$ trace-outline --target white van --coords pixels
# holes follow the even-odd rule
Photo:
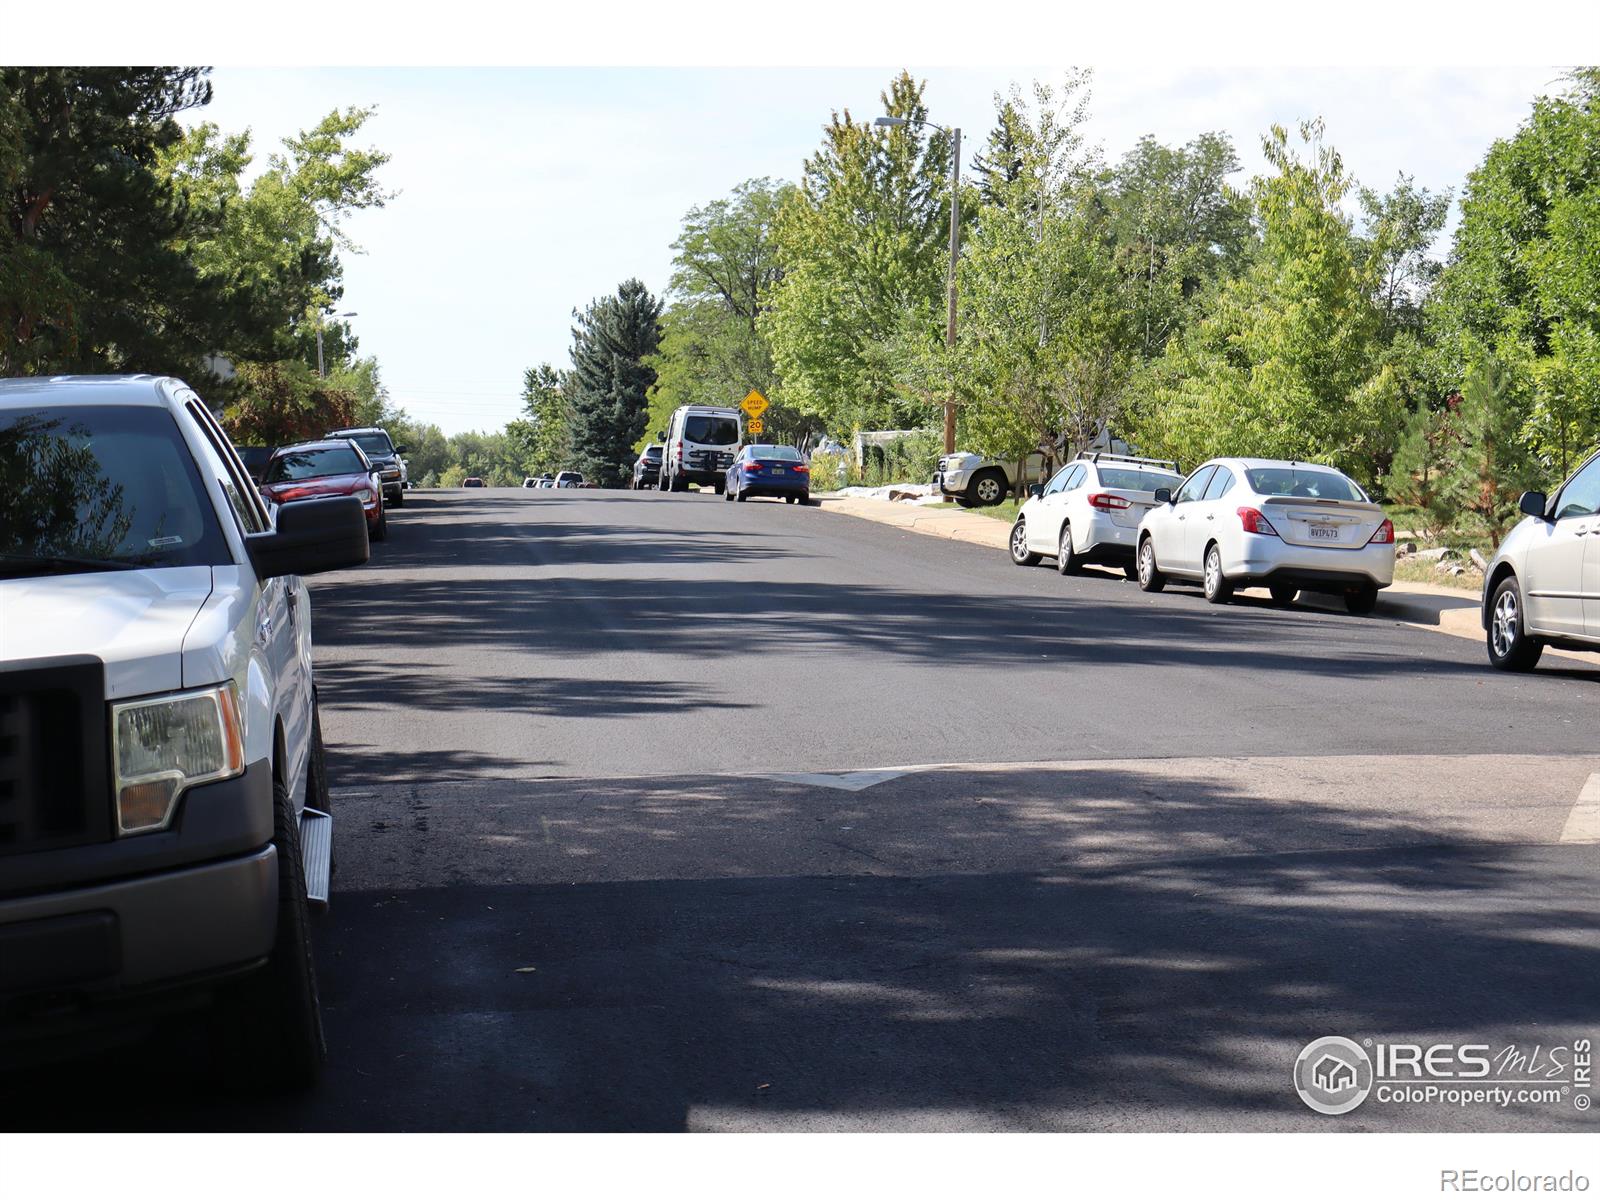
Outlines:
[[[742,445],[742,421],[739,409],[685,404],[674,411],[666,430],[658,434],[664,443],[660,476],[660,490],[682,492],[692,483],[711,485],[719,495],[724,491],[726,473]]]

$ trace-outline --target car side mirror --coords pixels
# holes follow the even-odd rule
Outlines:
[[[1172,493],[1170,488],[1163,487],[1154,490],[1154,501],[1158,504],[1172,504]]]
[[[1043,486],[1038,484],[1033,484],[1028,487],[1028,494],[1030,498],[1037,498],[1041,497],[1043,493]]]
[[[663,429],[658,431],[656,435],[658,441],[665,442],[667,435],[667,431]]]
[[[406,445],[399,445],[394,448],[394,452],[398,455],[404,454],[409,452],[409,447]]]
[[[1524,514],[1544,519],[1548,508],[1548,498],[1545,493],[1536,491],[1523,492],[1519,499],[1519,509]]]
[[[366,563],[370,555],[366,517],[360,501],[352,495],[292,503],[277,507],[275,530],[246,537],[246,546],[253,567],[261,580],[288,575],[307,575]]]

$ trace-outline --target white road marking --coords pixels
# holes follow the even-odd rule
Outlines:
[[[1560,837],[1561,843],[1600,843],[1600,773],[1591,773],[1569,815]]]
[[[788,774],[765,774],[757,777],[783,782],[855,792],[906,775],[908,770],[880,770],[857,771],[838,774],[826,773]]]

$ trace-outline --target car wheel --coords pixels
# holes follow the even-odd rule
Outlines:
[[[1491,665],[1500,670],[1522,672],[1533,670],[1545,647],[1541,640],[1530,635],[1526,631],[1520,587],[1514,575],[1508,575],[1497,587],[1492,600],[1487,638],[1487,648]]]
[[[718,495],[725,494],[726,488],[726,482],[719,482],[714,485],[714,490]]]
[[[376,526],[371,530],[370,540],[376,542],[385,541],[387,536],[387,515],[386,510],[381,510]]]
[[[1166,578],[1158,567],[1153,546],[1153,539],[1146,537],[1139,545],[1136,562],[1136,574],[1141,590],[1153,593],[1161,592],[1165,588]]]
[[[1063,575],[1076,574],[1080,572],[1082,563],[1073,548],[1070,524],[1063,523],[1058,549],[1057,564],[1058,572]]]
[[[1003,502],[1007,490],[1004,475],[996,470],[988,470],[979,473],[969,484],[965,494],[970,506],[993,506]]]
[[[1374,585],[1369,584],[1346,590],[1344,598],[1348,612],[1354,615],[1367,615],[1373,612],[1377,604],[1379,589]]]
[[[1203,588],[1205,599],[1211,604],[1227,604],[1232,597],[1233,587],[1223,573],[1219,546],[1213,542],[1206,550],[1204,561]]]
[[[1040,563],[1042,555],[1028,551],[1025,521],[1019,517],[1012,527],[1009,539],[1010,556],[1014,564],[1020,566],[1032,566]]]
[[[392,503],[394,507],[399,508],[403,507],[405,502],[404,493],[402,489],[396,489]]]
[[[225,1082],[240,1089],[283,1091],[307,1089],[317,1083],[326,1060],[326,1048],[310,934],[308,908],[297,817],[286,782],[274,774],[274,831],[278,876],[277,933],[267,965],[223,989],[215,1015],[215,1030]]]
[[[739,502],[744,502],[747,498],[747,492],[742,488],[737,490],[736,500]]]
[[[1273,603],[1280,606],[1286,606],[1292,603],[1298,594],[1299,589],[1292,585],[1284,584],[1272,584],[1268,589]]]
[[[735,498],[734,490],[730,487],[725,487],[723,491],[723,497],[725,501],[733,501]]]

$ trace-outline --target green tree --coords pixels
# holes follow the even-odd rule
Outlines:
[[[1173,339],[1145,377],[1147,402],[1141,406],[1135,433],[1142,448],[1190,463],[1222,453],[1329,462],[1371,484],[1387,466],[1406,400],[1398,371],[1382,357],[1382,315],[1375,301],[1375,262],[1360,254],[1340,204],[1353,186],[1336,151],[1322,143],[1323,125],[1315,120],[1300,127],[1310,158],[1295,153],[1284,128],[1275,126],[1263,142],[1263,152],[1277,173],[1254,180],[1250,194],[1261,240],[1245,273],[1221,281],[1203,295],[1199,317]]]
[[[1448,481],[1456,463],[1462,440],[1451,410],[1460,401],[1457,395],[1439,409],[1423,406],[1410,414],[1382,483],[1388,500],[1413,513],[1419,531],[1425,536],[1435,536],[1455,523],[1457,514]]]
[[[1376,299],[1382,315],[1385,336],[1392,337],[1402,331],[1421,334],[1424,305],[1444,266],[1429,253],[1450,212],[1452,191],[1435,192],[1415,186],[1412,176],[1400,173],[1394,189],[1385,196],[1366,188],[1359,190],[1366,232],[1361,244],[1371,266],[1376,286]]]
[[[1147,135],[1104,179],[1103,193],[1120,268],[1138,283],[1130,293],[1145,359],[1161,354],[1169,338],[1192,317],[1193,301],[1204,289],[1241,272],[1253,244],[1249,198],[1230,187],[1226,178],[1240,167],[1231,139],[1223,133],[1204,133],[1181,148],[1166,147]]]
[[[0,67],[0,374],[125,371],[185,372],[207,351],[225,326],[212,291],[179,243],[194,217],[180,192],[157,170],[160,155],[183,137],[176,115],[209,102],[212,92],[205,68]]]
[[[993,176],[988,187],[994,199],[982,207],[961,266],[962,339],[948,365],[957,375],[967,400],[962,413],[962,444],[996,457],[1017,460],[1044,444],[1081,444],[1118,416],[1137,352],[1132,289],[1113,258],[1111,231],[1091,182],[1094,163],[1085,153],[1081,128],[1087,114],[1081,93],[1086,77],[1074,74],[1060,90],[1036,83],[1031,103],[1014,91],[1008,101],[995,98],[1010,157],[1009,180]]]
[[[645,432],[649,391],[657,376],[648,360],[659,350],[662,304],[639,280],[630,278],[612,295],[597,299],[582,312],[576,312],[571,353],[573,378],[569,425],[574,462],[587,478],[604,486],[616,486],[623,480],[634,457],[632,448]]]
[[[922,85],[902,72],[882,96],[883,114],[904,119],[906,124],[887,129],[834,112],[820,149],[806,161],[800,185],[781,207],[775,230],[782,280],[772,289],[770,307],[757,320],[767,339],[786,403],[842,432],[853,423],[898,429],[926,418],[926,412],[898,391],[893,361],[876,349],[911,323],[935,337],[942,326],[949,211],[950,143],[943,133],[928,133]]]
[[[1520,382],[1512,391],[1522,409],[1524,440],[1557,475],[1564,475],[1600,438],[1600,166],[1600,68],[1574,72],[1564,93],[1536,100],[1530,115],[1512,136],[1495,143],[1466,183],[1452,255],[1437,288],[1427,324],[1439,347],[1439,375],[1448,380],[1461,380],[1486,351]]]
[[[752,388],[761,390],[773,403],[764,420],[774,436],[800,437],[811,430],[805,417],[782,402],[771,353],[758,324],[772,289],[781,278],[774,228],[779,210],[794,188],[764,178],[745,181],[728,197],[690,210],[677,240],[669,294],[671,302],[663,316],[660,349],[651,361],[658,375],[650,397],[650,416],[637,450],[663,428],[672,411],[683,404],[737,405]]]
[[[1539,487],[1539,467],[1521,438],[1524,406],[1515,392],[1510,373],[1491,357],[1484,356],[1469,368],[1457,416],[1462,445],[1443,485],[1447,496],[1457,511],[1466,513],[1478,520],[1496,548],[1508,530],[1520,519],[1517,502],[1521,492]]]
[[[508,424],[506,434],[520,447],[525,471],[530,474],[556,473],[566,468],[571,458],[570,407],[569,385],[564,373],[547,363],[525,371],[523,396],[524,415]]]

